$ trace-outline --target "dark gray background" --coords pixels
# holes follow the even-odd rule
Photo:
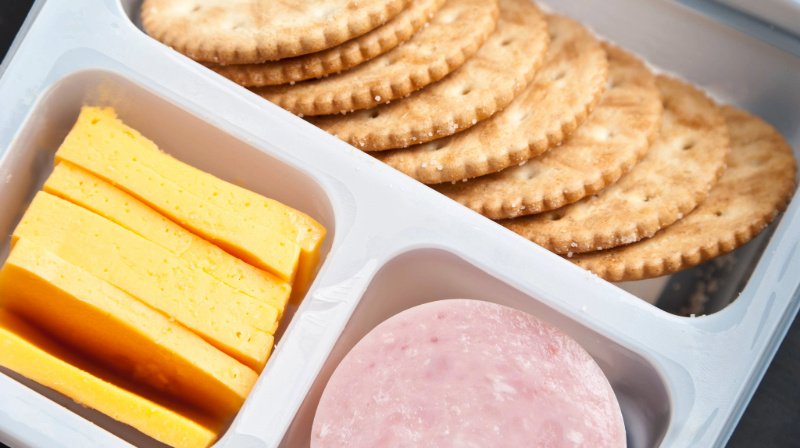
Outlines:
[[[733,448],[758,447],[800,447],[800,387],[796,384],[800,378],[800,363],[797,356],[800,351],[800,326],[794,325],[790,330],[765,377],[732,437],[728,446]],[[5,55],[33,2],[32,0],[0,0],[0,55]],[[0,108],[5,102],[0,99]]]

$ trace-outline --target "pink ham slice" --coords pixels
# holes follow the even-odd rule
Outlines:
[[[491,303],[468,300],[446,300],[415,307],[392,317],[375,328],[354,347],[334,372],[322,396],[312,428],[311,448],[350,447],[626,447],[625,430],[618,402],[604,374],[586,351],[575,341],[553,326],[518,310]]]

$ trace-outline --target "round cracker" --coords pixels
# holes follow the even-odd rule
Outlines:
[[[361,110],[351,114],[320,117],[309,120],[314,124],[356,147],[368,152],[408,146],[447,136],[470,127],[506,106],[532,79],[544,60],[548,44],[548,30],[544,14],[530,0],[501,0],[499,21],[495,30],[484,45],[461,67],[440,81],[414,93],[406,98],[369,109]]]
[[[143,0],[141,16],[144,29],[149,35],[195,60],[231,64],[255,63],[292,57],[328,49],[377,28],[393,18],[410,5],[413,0],[302,0],[294,1],[272,0]]]
[[[373,154],[378,159],[400,171],[426,184],[440,183],[486,175],[520,163],[538,155],[560,142],[583,122],[604,93],[608,72],[607,56],[598,41],[581,25],[565,17],[551,16],[548,19],[550,42],[545,62],[532,81],[504,110],[462,132],[417,146]]]
[[[687,216],[648,239],[629,245],[603,251],[576,255],[570,260],[609,281],[632,281],[672,274],[725,254],[747,243],[765,228],[787,205],[795,189],[797,165],[791,148],[776,130],[762,120],[743,111],[728,106],[721,109],[730,131],[732,150],[728,160],[728,168],[706,200]]]
[[[562,145],[526,162],[489,175],[472,179],[466,182],[447,183],[432,186],[438,191],[479,213],[492,219],[503,219],[538,213],[558,208],[592,194],[612,184],[631,169],[642,159],[657,136],[661,122],[662,104],[655,77],[639,59],[615,46],[604,44],[609,62],[609,82],[603,97],[584,123],[567,138]]]
[[[294,114],[317,115],[340,113],[371,107],[406,95],[440,79],[459,67],[477,51],[496,27],[499,11],[498,0],[448,0],[439,12],[419,31],[403,44],[390,51],[341,73],[320,79],[306,81],[292,85],[270,86],[254,88],[254,92]]]
[[[441,7],[446,0],[418,0],[392,20],[368,33],[326,50],[297,57],[254,64],[246,64],[226,65],[207,63],[205,65],[216,72],[241,85],[251,87],[286,84],[316,78],[350,68],[386,52],[408,39],[431,18]]]
[[[688,214],[703,201],[724,170],[729,147],[728,130],[717,106],[698,89],[682,81],[660,76],[656,80],[662,94],[664,105],[660,135],[643,160],[617,182],[595,195],[558,209],[546,213],[499,221],[502,225],[552,251],[560,254],[588,252],[629,244],[650,236]]]

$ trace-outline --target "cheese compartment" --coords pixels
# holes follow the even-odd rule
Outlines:
[[[319,400],[330,377],[341,361],[359,340],[380,323],[405,310],[428,302],[457,298],[487,301],[521,310],[554,325],[576,340],[589,352],[608,378],[620,404],[626,426],[628,446],[632,448],[658,446],[669,426],[672,412],[671,396],[675,393],[664,378],[657,363],[647,355],[615,341],[568,316],[553,309],[543,302],[498,279],[495,274],[486,271],[452,252],[437,248],[420,248],[399,254],[389,260],[378,269],[321,369],[280,446],[296,448],[309,447],[312,425]],[[588,305],[583,313],[591,313]]]
[[[127,242],[117,241],[123,247],[127,243],[131,252],[141,251],[142,255],[150,249],[158,248],[157,253],[169,252],[135,234],[89,210],[41,191],[45,180],[54,170],[54,153],[62,144],[67,134],[73,126],[83,105],[114,107],[123,122],[158,144],[160,149],[186,163],[218,177],[249,189],[308,214],[313,217],[327,229],[327,235],[323,243],[321,261],[317,268],[317,272],[326,261],[335,232],[333,205],[324,188],[306,174],[256,148],[253,144],[224,132],[189,112],[157,96],[130,79],[108,70],[87,70],[74,73],[60,79],[43,93],[20,130],[16,138],[5,154],[0,168],[5,180],[0,197],[0,206],[4,212],[0,218],[5,234],[11,235],[24,213],[26,217],[35,218],[36,224],[31,221],[29,227],[19,227],[23,231],[14,251],[23,270],[9,270],[7,289],[14,291],[14,300],[7,303],[11,312],[21,312],[39,331],[62,327],[60,321],[66,317],[62,312],[84,316],[92,315],[65,294],[81,294],[80,283],[94,289],[93,295],[98,299],[105,293],[114,298],[104,306],[116,309],[131,300],[136,307],[120,309],[120,316],[129,319],[125,313],[135,310],[131,316],[139,314],[139,324],[135,324],[155,327],[164,326],[163,331],[169,334],[159,336],[161,330],[150,331],[151,343],[173,346],[164,353],[168,353],[176,347],[189,341],[202,350],[211,350],[215,354],[210,358],[204,354],[196,359],[203,363],[212,358],[227,362],[227,356],[208,345],[195,335],[189,332],[160,313],[118,289],[108,289],[113,287],[101,278],[111,265],[91,267],[97,271],[86,271],[76,267],[77,258],[68,258],[66,263],[48,252],[42,252],[44,257],[36,254],[42,251],[38,244],[42,241],[49,249],[49,244],[36,234],[48,239],[45,227],[54,229],[61,228],[57,233],[70,229],[77,230],[88,226],[99,232],[101,228],[109,230],[120,238],[124,232]],[[2,372],[98,425],[112,432],[119,437],[140,446],[147,446],[156,442],[137,431],[95,410],[79,406],[69,398],[7,369],[2,368]],[[77,355],[78,359],[85,360],[88,366],[95,365],[98,359],[102,359],[105,353],[114,353],[114,341],[107,345],[100,334],[106,330],[112,331],[118,324],[99,313],[95,318],[101,318],[96,327],[85,327],[87,331],[81,330],[80,325],[91,325],[84,322],[69,330],[70,322],[53,334],[65,336],[70,343],[96,354],[97,359],[90,360],[86,355]],[[38,280],[37,287],[44,287],[30,293],[43,295],[33,296],[16,286],[20,279],[28,274],[23,272],[27,266],[35,271],[39,265],[44,266],[44,276],[62,274],[61,284],[54,284],[50,287]],[[53,183],[48,190],[55,193],[71,193],[65,189],[70,185],[84,185],[88,174],[68,167],[62,162],[58,169],[61,184]],[[54,244],[57,238],[62,248],[72,251],[77,257],[82,250],[85,256],[94,257],[99,254],[89,245],[65,234],[59,237],[54,236]],[[280,321],[279,332],[275,335],[278,342],[290,323],[302,301],[295,301],[287,305]],[[151,388],[141,389],[159,400],[167,395],[154,389],[164,380],[154,376],[143,379],[147,376],[142,369],[143,381],[151,384]],[[190,399],[196,400],[193,405],[206,412],[218,412],[217,407],[203,401],[201,388],[191,394]],[[43,361],[43,365],[54,366],[49,371],[53,374],[60,372],[69,377],[81,378],[80,374],[74,374],[66,367],[59,367],[57,361]],[[12,239],[6,237],[2,242],[2,262],[8,257]],[[62,309],[48,309],[46,302],[47,294],[56,294],[53,299]],[[119,343],[144,343],[144,339],[137,335]],[[120,369],[137,371],[137,367],[130,367],[125,360],[120,365],[114,358]],[[241,402],[219,415],[225,416],[236,413]],[[207,272],[204,276],[224,286],[223,282]],[[141,347],[129,346],[128,353],[140,353]],[[107,193],[124,194],[108,184]],[[39,381],[55,381],[58,385],[59,378],[39,377]],[[255,300],[245,296],[238,290],[230,289],[238,295],[248,299],[247,304]],[[71,392],[87,394],[89,389],[76,388]],[[147,355],[143,352],[134,359],[148,360]],[[230,161],[248,160],[247,164],[224,163]],[[183,377],[189,371],[177,372],[175,378]],[[90,219],[94,224],[79,224],[84,219]],[[24,348],[22,344],[19,350],[33,353],[32,349]],[[86,276],[86,272],[93,273],[101,277]],[[125,397],[114,391],[110,391],[111,395]],[[57,294],[55,288],[67,288]],[[175,338],[170,339],[173,331],[178,331]],[[79,251],[75,252],[66,247],[70,245]],[[137,200],[128,196],[124,202]],[[92,399],[88,399],[87,404],[94,407]],[[240,373],[252,373],[254,382],[256,373],[244,371]],[[146,221],[153,222],[152,217],[144,217]],[[43,311],[36,311],[35,306],[41,306]],[[218,310],[216,315],[224,315],[223,310]],[[189,247],[184,244],[182,248],[184,253]],[[261,324],[272,327],[271,321]],[[45,339],[57,340],[53,337],[44,336]],[[9,344],[18,344],[11,338]],[[176,302],[177,309],[184,307]],[[52,266],[53,274],[47,274]],[[64,279],[64,275],[70,275],[70,279]],[[119,398],[123,404],[127,398]],[[166,370],[173,369],[165,364]],[[69,282],[77,279],[75,285]],[[109,203],[107,195],[104,202]],[[157,265],[146,269],[150,271]],[[206,251],[211,250],[200,245]],[[171,276],[162,276],[165,280]],[[271,345],[272,336],[268,336]],[[112,408],[105,407],[105,412]],[[80,195],[73,190],[72,194]],[[70,208],[62,210],[58,207]],[[59,205],[54,208],[49,205]],[[70,348],[70,353],[76,352]],[[87,380],[90,385],[93,380]],[[89,369],[90,374],[95,371]],[[140,367],[144,369],[153,367]]]

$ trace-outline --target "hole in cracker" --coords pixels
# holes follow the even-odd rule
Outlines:
[[[512,114],[512,119],[518,123],[520,123],[527,119],[529,117],[529,113],[527,112],[518,112],[513,115]]]
[[[551,213],[546,217],[551,221],[557,221],[562,219],[564,217],[559,213]]]
[[[431,152],[437,151],[447,146],[447,143],[440,140],[437,140],[432,142],[427,145],[427,150]]]
[[[443,24],[450,24],[456,21],[458,18],[460,14],[457,12],[452,12],[448,14],[442,14],[438,15],[439,19],[439,22]]]
[[[551,31],[549,34],[549,39],[551,43],[556,40],[559,39],[559,34]]]
[[[244,26],[246,24],[242,23],[239,23],[235,25],[231,30],[236,30]]]
[[[693,141],[686,141],[682,146],[682,150],[686,151],[690,150],[694,147],[696,143]]]
[[[723,212],[719,210],[718,210],[714,212],[714,215],[718,217],[721,217],[723,214]]]
[[[564,71],[560,71],[556,73],[555,73],[552,78],[552,81],[557,81],[561,80],[566,76],[566,72]]]
[[[370,118],[373,119],[377,118],[380,114],[381,113],[377,110],[373,110],[375,111],[371,111],[369,115]]]
[[[463,95],[467,95],[472,91],[472,87],[471,86],[467,86],[463,88],[461,94]]]
[[[193,13],[199,12],[202,8],[202,6],[201,5],[197,5],[190,11]]]
[[[643,202],[648,202],[655,198],[655,195],[649,194],[643,198]]]
[[[513,42],[514,39],[512,38],[508,38],[501,42],[501,46],[505,47],[509,45]]]
[[[621,86],[622,82],[619,78],[612,78],[611,80],[610,78],[607,88],[609,89],[613,89],[617,88]]]
[[[750,162],[751,165],[757,167],[762,165],[768,161],[770,157],[763,155],[755,159]]]

